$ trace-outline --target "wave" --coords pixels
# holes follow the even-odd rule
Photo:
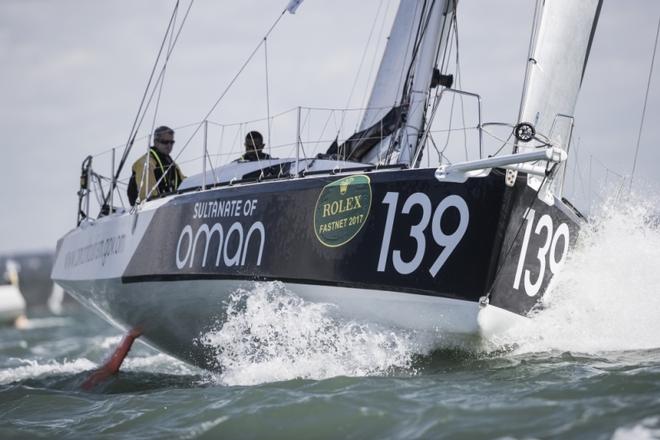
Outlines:
[[[251,291],[240,290],[231,296],[227,311],[227,318],[222,326],[201,336],[199,342],[210,348],[215,354],[218,368],[223,372],[217,377],[218,382],[228,385],[251,385],[267,382],[295,379],[321,379],[338,376],[360,376],[385,374],[398,370],[410,370],[415,356],[424,350],[415,342],[414,335],[354,322],[342,322],[331,316],[332,306],[327,304],[308,303],[287,291],[281,282],[261,283]]]
[[[5,368],[0,371],[0,385],[4,385],[12,383],[45,376],[62,375],[67,375],[79,373],[96,368],[97,364],[85,358],[80,358],[72,361],[64,361],[60,362],[54,361],[43,363],[33,360],[21,360],[22,365],[11,368]]]
[[[515,353],[552,351],[556,350],[584,353],[599,353],[612,351],[643,350],[660,347],[660,322],[657,318],[657,312],[660,308],[660,232],[657,219],[657,203],[632,195],[625,202],[613,196],[599,208],[587,226],[582,229],[576,249],[569,257],[562,271],[555,279],[552,289],[545,295],[542,310],[534,314],[528,322],[513,328],[496,341],[498,345],[516,346]]]
[[[571,253],[563,269],[544,298],[543,307],[528,320],[482,345],[465,345],[457,348],[477,355],[538,353],[558,351],[591,354],[660,348],[660,321],[656,318],[660,305],[660,235],[654,203],[635,198],[624,201],[613,198],[603,204],[581,232],[576,249]],[[395,372],[416,373],[416,360],[431,353],[432,348],[423,342],[420,335],[391,328],[380,328],[372,324],[340,321],[332,315],[333,305],[308,303],[287,291],[282,283],[261,283],[252,291],[238,290],[229,301],[226,319],[213,330],[201,336],[198,341],[212,350],[221,373],[215,379],[224,385],[247,385],[295,379],[322,379],[337,376],[385,375]]]

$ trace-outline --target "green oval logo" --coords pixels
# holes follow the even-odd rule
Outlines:
[[[371,201],[371,190],[369,177],[365,175],[357,175],[343,178],[325,186],[320,194],[315,207],[314,220],[315,234],[321,243],[329,247],[336,247],[344,245],[354,238],[367,220],[370,211]]]

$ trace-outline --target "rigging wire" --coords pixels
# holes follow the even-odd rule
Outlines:
[[[434,66],[438,66],[440,60],[440,73],[445,67],[445,61],[451,58],[454,41],[453,34],[455,38],[456,48],[456,69],[457,80],[460,73],[460,64],[458,38],[458,32],[456,8],[456,0],[452,0],[452,5],[446,9],[452,11],[447,36],[448,47],[446,46],[441,57],[440,50],[442,47],[442,37],[445,31],[444,29],[447,24],[446,15],[443,24],[441,34],[441,43],[437,48],[434,60]],[[431,104],[431,97],[427,98],[423,111],[423,126],[426,125],[426,121],[430,121],[419,137],[417,144],[417,150],[412,164],[417,163],[420,159],[422,152],[431,129],[431,125],[438,107],[441,95],[438,87],[438,91],[433,98],[433,102]],[[463,102],[463,96],[459,95],[461,102],[464,141],[467,160],[467,136],[465,128],[465,112]],[[453,107],[455,99],[455,94],[452,98],[450,118],[450,124],[445,145],[442,150],[443,154],[447,147],[451,133],[451,119],[453,115]],[[429,9],[427,20],[424,30],[420,38],[423,38],[429,24],[432,12],[436,0],[434,0]],[[428,118],[429,105],[431,108],[431,117]],[[413,57],[417,56],[418,47]],[[459,87],[460,89],[460,81],[458,81]]]
[[[543,7],[541,4],[544,0],[537,0],[535,3],[534,13],[533,17],[528,50],[528,54],[522,91],[518,118],[518,122],[522,122],[521,119],[522,118],[524,102],[527,94],[527,88],[531,72],[530,65],[536,64],[536,60],[533,58],[536,40],[536,36],[538,29],[538,25]]]
[[[272,152],[271,145],[272,141],[271,132],[270,102],[269,89],[269,82],[268,59],[268,52],[267,37],[264,37],[264,45],[265,67],[265,79],[266,99],[267,121],[267,127],[268,139],[269,143],[268,145],[269,153],[272,157]]]
[[[581,138],[578,137],[577,142],[575,146],[576,156],[575,165],[577,169],[578,176],[580,183],[580,188],[584,199],[588,201],[589,193],[586,187],[583,176],[582,170],[580,166],[580,159],[579,159],[581,148]]]
[[[429,24],[431,16],[431,12],[435,4],[435,0],[432,0],[432,2],[428,9],[426,8],[427,4],[427,0],[424,0],[420,14],[419,24],[417,27],[417,31],[415,36],[414,43],[412,50],[411,60],[405,74],[405,82],[400,80],[400,84],[404,85],[401,102],[403,102],[409,93],[408,90],[413,77],[412,73],[415,62],[425,34]],[[404,80],[403,70],[401,80]]]
[[[493,154],[489,155],[491,157],[497,156],[509,143],[511,139],[513,136],[513,130],[509,133],[508,137],[504,140],[503,140],[484,129],[482,128],[481,128],[483,132],[495,139],[503,143],[502,144]]]
[[[384,0],[380,0],[373,22],[371,26],[368,38],[363,50],[359,65],[346,103],[345,108],[350,108],[350,104],[352,100],[365,60],[367,57],[367,53],[369,49],[380,14],[381,9],[383,5]]]
[[[459,90],[462,89],[460,73],[459,40],[458,32],[457,17],[455,11],[451,20],[450,29],[448,35],[448,41],[449,45],[443,53],[441,64],[441,69],[447,69],[445,62],[449,63],[455,44],[456,48],[455,61],[456,82]],[[442,151],[446,150],[450,141],[451,134],[454,130],[452,129],[454,108],[456,94],[453,93],[449,113],[449,122],[446,139]],[[459,95],[461,110],[462,128],[466,160],[469,160],[468,156],[467,141],[467,129],[465,121],[465,112],[463,96]],[[440,89],[436,92],[432,106],[430,121],[433,121],[440,103],[440,98],[442,94]],[[430,123],[426,131],[430,131],[431,128]],[[454,4],[454,12],[456,6]],[[435,56],[438,58],[439,54]]]
[[[660,34],[660,17],[659,19],[655,38],[655,42],[649,72],[648,79],[642,113],[634,157],[631,175],[629,185],[629,192],[631,191],[638,157],[639,150],[645,119],[648,99],[651,83],[657,49],[658,43],[658,37]]]
[[[373,53],[369,73],[367,77],[366,84],[372,84],[373,73],[378,60],[378,53],[384,53],[385,47],[381,52],[380,48],[382,43],[378,43]],[[386,46],[388,39],[383,38],[385,28],[386,18],[387,18],[391,5],[391,1],[387,0],[387,5],[385,9],[378,33],[379,38],[378,39],[379,42],[383,41]],[[359,101],[361,106],[367,110],[370,89],[369,87],[364,87],[364,93],[361,100]],[[359,127],[357,124],[355,130],[357,132]]]
[[[263,38],[259,42],[241,66],[237,72],[207,113],[202,119],[193,132],[188,138],[179,152],[175,157],[172,163],[168,167],[161,177],[150,190],[146,197],[148,199],[164,178],[169,170],[191,142],[203,125],[203,121],[207,120],[212,113],[213,113],[244,70],[254,57],[264,42],[275,28],[287,11],[287,9],[284,9],[277,18],[268,30]]]
[[[157,84],[161,84],[164,79],[165,74],[168,63],[174,48],[182,30],[191,8],[194,0],[191,1],[184,17],[180,25],[173,43],[170,49],[167,54],[157,80]],[[154,86],[147,102],[147,108],[150,106],[156,92],[156,86]],[[146,108],[138,124],[138,128],[135,130],[137,135],[137,130],[142,124],[146,115]]]
[[[455,67],[456,73],[456,81],[459,89],[462,89],[462,78],[460,66],[460,61],[459,38],[457,17],[454,13],[453,19],[454,31],[454,35],[456,47],[455,61],[456,65]],[[466,127],[465,116],[465,109],[463,96],[459,95],[461,111],[461,118],[463,127]],[[467,142],[467,133],[465,129],[463,131],[464,148],[466,160],[469,160],[469,156]],[[480,154],[481,152],[481,145],[480,147]]]
[[[156,84],[162,83],[171,54],[184,26],[186,20],[192,7],[194,0],[191,0],[185,15],[180,25],[173,43],[170,50],[167,53]],[[135,134],[137,134],[137,131],[142,124],[147,114],[147,110],[150,106],[156,92],[156,86],[153,87],[146,107],[138,124]],[[148,164],[150,146],[151,142],[149,142],[147,146],[147,150],[145,154],[145,160],[144,167],[147,168]],[[137,191],[140,192],[145,180],[140,182],[140,189]],[[145,172],[142,177],[146,178],[147,174]],[[147,138],[151,140],[151,134],[149,134]]]
[[[173,48],[173,42],[174,32],[171,31],[168,46],[168,55],[165,60],[161,76],[159,76],[159,81],[158,92],[154,109],[150,132],[151,134],[154,131],[156,122],[164,84],[165,74],[168,59],[171,52]],[[176,23],[178,10],[175,10],[174,25],[172,29],[176,28]]]
[[[419,24],[416,28],[415,36],[413,42],[412,52],[409,64],[406,69],[405,63],[402,67],[401,75],[397,91],[398,93],[400,87],[403,87],[399,101],[402,105],[410,103],[409,94],[413,93],[411,90],[413,78],[413,67],[415,64],[418,52],[430,21],[432,11],[436,0],[432,0],[428,10],[427,8],[428,0],[424,0],[421,6]],[[385,154],[384,161],[386,164],[390,161],[397,145],[401,148],[401,141],[405,133],[401,128],[406,127],[406,122],[402,120],[397,128],[398,132],[398,136],[391,135],[390,140],[390,144]],[[410,47],[410,37],[412,37],[412,28],[409,37],[408,47]],[[397,105],[396,99],[392,106]],[[406,58],[408,52],[406,50]]]
[[[439,60],[439,68],[440,72],[447,71],[449,61],[452,57],[454,42],[456,43],[456,63],[457,77],[460,70],[459,66],[458,47],[458,42],[456,8],[456,4],[454,1],[453,8],[453,12],[449,29],[447,33],[447,43],[441,57],[440,52],[442,45],[439,46],[435,58],[435,65],[437,66]],[[420,159],[422,152],[432,131],[432,123],[435,119],[437,111],[439,107],[444,88],[438,87],[431,103],[427,103],[427,107],[424,111],[424,118],[428,123],[421,136],[419,142],[420,148],[417,149],[416,158],[412,163],[417,163]],[[448,146],[451,134],[455,129],[452,128],[453,122],[453,112],[456,96],[454,93],[451,100],[448,129],[440,131],[446,131],[447,135],[444,146],[438,157],[439,163],[442,163],[442,157],[448,158],[444,153]],[[461,102],[461,107],[463,110],[463,115],[462,119],[463,125],[462,129],[467,150],[467,128],[465,122],[463,103],[463,98],[460,94]],[[431,108],[430,117],[427,117],[427,113],[429,104]],[[434,148],[438,151],[434,141],[432,140]]]
[[[139,105],[138,110],[132,125],[130,132],[116,175],[118,176],[132,146],[136,135],[136,130],[140,116],[152,83],[161,56],[171,29],[173,25],[176,12],[179,6],[179,1],[177,0],[165,33],[151,71],[149,78]]]
[[[167,53],[157,80],[151,93],[143,114],[136,128],[135,135],[137,135],[137,132],[147,114],[148,109],[150,106],[154,95],[157,89],[158,90],[157,101],[154,109],[152,122],[148,137],[149,141],[147,142],[146,151],[144,157],[144,170],[148,169],[148,164],[150,159],[150,155],[149,153],[153,139],[151,139],[151,134],[155,128],[155,124],[163,88],[166,69],[172,52],[174,31],[176,25],[174,24],[169,36],[169,44]],[[143,173],[142,179],[138,191],[140,194],[141,189],[145,184],[145,180],[148,185],[148,177],[147,173]],[[174,12],[174,23],[176,23],[178,8],[178,0],[177,1],[177,7]],[[192,0],[190,5],[192,7]]]
[[[424,17],[424,12],[427,4],[427,0],[425,0],[421,6],[421,11],[419,11],[420,3],[416,2],[416,9],[413,13],[413,17],[420,13],[419,24],[414,32],[415,26],[411,27],[406,45],[406,50],[403,55],[403,59],[407,59],[409,53],[412,51],[411,60],[410,64],[406,70],[405,62],[402,65],[396,92],[394,94],[394,101],[391,106],[396,108],[398,102],[404,104],[407,86],[407,79],[414,63],[416,48],[415,50],[416,43],[419,39]],[[396,146],[400,143],[400,140],[403,135],[403,131],[399,129],[406,123],[401,122],[395,131],[399,131],[398,137],[393,134],[389,136],[390,142],[382,158],[380,146],[376,151],[379,164],[389,162]],[[399,4],[399,10],[403,7]],[[399,102],[397,97],[401,97]]]
[[[180,2],[177,0],[176,4],[169,22],[155,61],[135,118],[131,129],[131,133],[125,147],[113,180],[117,181],[134,143],[140,126],[146,114],[146,108],[143,113],[145,103],[145,99],[150,89],[154,74],[161,58],[162,52],[175,20]],[[191,0],[174,39],[166,55],[165,63],[159,75],[158,82],[164,74],[164,69],[177,43],[184,25],[188,17],[195,0]],[[114,191],[114,186],[111,185],[108,193],[104,198],[104,205],[108,201],[111,191]],[[153,98],[155,88],[151,93],[146,105],[148,108]]]

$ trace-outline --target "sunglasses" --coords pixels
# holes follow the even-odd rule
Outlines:
[[[161,144],[168,145],[174,145],[175,143],[175,141],[173,140],[169,141],[165,141],[159,140],[157,142]]]

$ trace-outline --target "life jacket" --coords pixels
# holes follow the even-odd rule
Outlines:
[[[158,152],[152,147],[149,151],[150,157],[147,164],[148,170],[147,182],[151,185],[158,181],[158,187],[154,189],[150,188],[148,192],[146,188],[138,192],[139,188],[137,175],[139,174],[141,179],[144,173],[145,156],[140,157],[133,165],[131,177],[128,184],[127,192],[129,203],[133,206],[140,195],[140,198],[151,197],[176,191],[184,177],[178,167],[171,158],[169,163],[164,164]],[[162,178],[163,174],[166,177]]]

